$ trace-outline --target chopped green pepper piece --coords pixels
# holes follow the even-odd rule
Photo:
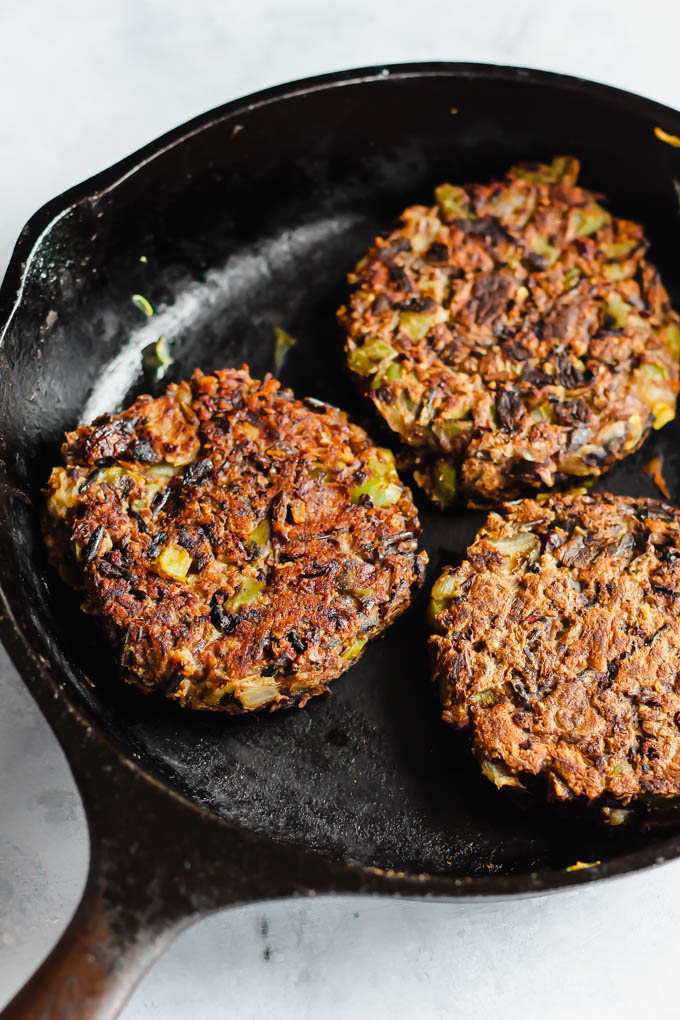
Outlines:
[[[439,623],[437,618],[441,613],[447,609],[450,604],[450,599],[430,599],[427,612],[428,621],[431,629],[441,633],[445,632],[443,626]]]
[[[165,336],[161,336],[157,341],[143,348],[142,353],[142,360],[144,373],[146,378],[149,383],[163,379],[167,372],[169,367],[173,364],[173,360],[169,353],[167,343]]]
[[[677,358],[680,357],[680,329],[676,323],[670,323],[665,330],[665,335],[666,339],[665,343],[667,349],[672,356]]]
[[[353,661],[357,659],[361,653],[368,640],[366,637],[358,637],[346,651],[342,654],[341,658],[346,661]]]
[[[463,188],[449,184],[443,184],[436,188],[434,193],[437,204],[447,219],[463,219],[474,218],[474,214],[470,210],[468,204],[468,196]]]
[[[607,308],[608,314],[614,319],[617,328],[623,328],[625,325],[632,306],[626,303],[618,294],[614,293],[607,298]]]
[[[414,312],[404,311],[399,314],[399,326],[412,340],[418,341],[426,337],[436,323],[445,318],[446,314],[440,306],[433,312]]]
[[[621,242],[602,243],[601,249],[606,256],[611,259],[622,257],[630,253],[637,243],[634,239]]]
[[[371,384],[371,390],[377,390],[388,381],[395,381],[401,378],[402,372],[401,366],[397,363],[391,361],[386,367],[378,369]]]
[[[451,504],[455,499],[457,487],[457,479],[456,472],[453,466],[444,460],[438,460],[434,466],[432,475],[433,479],[433,495],[436,501],[440,502],[444,506]]]
[[[580,208],[573,209],[571,215],[573,219],[573,232],[575,237],[585,237],[595,232],[603,226],[610,222],[611,218],[609,212],[597,203],[593,202],[585,206]]]
[[[618,263],[614,262],[603,266],[602,271],[605,278],[611,281],[618,281],[630,277],[630,268],[624,263]]]
[[[491,706],[495,704],[496,700],[496,692],[494,688],[488,688],[483,690],[472,696],[471,700],[486,706]]]
[[[543,258],[547,266],[553,265],[559,257],[560,251],[558,248],[548,242],[547,238],[541,237],[537,237],[532,244],[532,251]]]
[[[261,547],[268,545],[271,539],[271,525],[268,519],[264,519],[253,531],[250,536],[250,541]]]
[[[296,345],[297,340],[280,327],[274,327],[275,339],[272,373],[277,377],[282,367],[287,353],[289,349]]]
[[[366,481],[352,490],[351,495],[351,503],[358,504],[363,494],[369,496],[375,506],[377,507],[394,504],[398,502],[402,495],[402,490],[400,486],[389,482],[382,478],[373,478]]]
[[[578,283],[581,277],[580,271],[576,267],[572,267],[565,272],[563,279],[564,288],[567,290],[573,289]]]
[[[382,340],[376,339],[351,352],[348,359],[349,367],[358,374],[365,376],[373,374],[383,361],[396,359],[398,353],[391,345]]]

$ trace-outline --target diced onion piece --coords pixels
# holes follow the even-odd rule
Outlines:
[[[432,596],[435,600],[448,598],[449,599],[460,594],[464,579],[457,571],[444,571],[433,585],[432,592]]]
[[[510,771],[505,765],[499,762],[490,760],[485,760],[482,764],[481,768],[484,775],[499,788],[506,786],[515,787],[521,789],[526,789],[515,774]]]
[[[665,366],[654,363],[648,363],[639,367],[634,374],[644,400],[650,407],[654,416],[653,426],[655,430],[660,429],[675,417],[675,394],[672,386],[668,385],[668,373]]]
[[[625,241],[619,242],[602,243],[600,247],[602,251],[608,258],[613,259],[621,257],[630,253],[637,243],[633,238]]]
[[[506,538],[490,542],[503,557],[504,561],[503,568],[506,572],[515,573],[525,569],[528,563],[536,561],[540,547],[540,540],[536,535],[530,532],[519,532]]]
[[[146,475],[152,478],[162,480],[168,480],[176,475],[181,471],[181,467],[176,466],[165,462],[151,465],[145,468]]]
[[[248,710],[255,710],[274,700],[278,694],[279,688],[274,677],[255,677],[245,678],[242,682],[245,686],[241,687],[237,696],[243,707]]]
[[[532,251],[543,258],[546,266],[552,266],[558,260],[560,253],[560,249],[551,244],[545,237],[539,236],[534,239],[531,244]]]
[[[620,808],[604,808],[603,813],[608,824],[615,826],[623,824],[632,816],[633,811]]]

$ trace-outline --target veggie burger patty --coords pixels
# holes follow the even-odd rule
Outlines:
[[[458,569],[447,568],[434,584],[430,609],[434,630],[430,645],[445,721],[468,732],[482,770],[498,786],[519,786],[542,774],[551,799],[597,801],[610,823],[622,822],[632,800],[656,806],[680,795],[680,513],[659,501],[604,495],[553,498],[542,504],[528,498],[505,506],[502,513],[491,513]]]
[[[62,449],[64,466],[54,468],[48,483],[44,526],[49,556],[66,581],[86,592],[86,608],[100,619],[119,647],[122,676],[145,691],[159,690],[185,706],[238,713],[305,702],[353,664],[369,639],[383,631],[409,604],[411,586],[422,579],[426,556],[417,552],[418,518],[410,493],[398,478],[391,453],[374,445],[341,411],[317,401],[300,401],[273,379],[253,380],[246,368],[205,375],[199,371],[158,399],[143,395],[123,413],[103,417],[68,434]]]
[[[680,326],[655,267],[645,259],[647,243],[640,225],[611,216],[594,194],[576,185],[579,161],[561,156],[548,165],[515,166],[502,181],[458,187],[446,183],[435,190],[436,205],[407,208],[397,229],[377,240],[349,278],[353,288],[349,302],[338,314],[347,334],[347,363],[389,426],[409,445],[416,479],[434,500],[445,506],[460,497],[477,502],[495,502],[534,487],[549,487],[573,477],[594,477],[641,445],[651,428],[659,428],[675,416]]]

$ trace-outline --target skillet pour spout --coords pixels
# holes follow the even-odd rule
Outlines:
[[[569,153],[581,161],[584,187],[606,194],[613,214],[645,223],[651,253],[677,308],[680,304],[677,257],[680,229],[674,180],[680,180],[680,150],[665,143],[654,128],[680,137],[680,113],[639,97],[578,79],[518,68],[442,63],[351,70],[282,86],[210,111],[51,202],[33,217],[22,233],[0,292],[0,625],[3,641],[67,755],[84,802],[91,844],[90,871],[82,902],[52,954],[1,1016],[15,1018],[114,1017],[137,981],[181,927],[223,906],[296,895],[362,893],[448,899],[534,895],[655,865],[680,854],[679,829],[611,831],[531,805],[519,811],[482,777],[463,743],[441,723],[427,674],[425,609],[429,589],[445,563],[458,563],[482,520],[475,510],[439,511],[417,496],[430,567],[424,588],[404,616],[334,687],[333,696],[296,710],[236,719],[185,711],[121,684],[100,634],[46,565],[39,527],[41,492],[66,431],[147,391],[142,352],[164,335],[173,363],[165,382],[247,362],[256,378],[271,370],[276,326],[297,338],[284,363],[281,380],[297,393],[342,406],[380,442],[379,425],[345,373],[334,313],[346,298],[346,275],[371,242],[408,205],[428,202],[437,183],[492,179],[513,164]],[[655,496],[654,483],[641,467],[652,457],[665,454],[666,481],[678,503],[678,425],[673,422],[605,478],[607,490],[633,496]],[[576,861],[601,862],[591,868],[567,871]]]

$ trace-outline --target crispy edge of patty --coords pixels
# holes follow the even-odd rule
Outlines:
[[[460,497],[484,506],[535,489],[596,478],[618,460],[637,450],[652,428],[662,428],[675,414],[680,346],[680,321],[654,267],[644,257],[647,243],[640,225],[612,217],[592,193],[576,186],[579,163],[561,156],[550,165],[515,166],[503,181],[457,188],[446,184],[436,189],[436,206],[412,206],[402,213],[402,225],[386,237],[379,237],[349,277],[352,295],[337,315],[346,335],[347,361],[359,384],[386,422],[405,444],[403,462],[434,501],[445,507]],[[617,362],[627,349],[629,365]]]
[[[459,567],[445,569],[432,588],[430,653],[445,722],[466,732],[485,775],[499,787],[534,788],[540,776],[550,801],[596,803],[608,822],[620,824],[634,806],[674,813],[680,793],[680,519],[680,511],[656,500],[602,495],[555,497],[542,504],[526,498],[489,515]]]
[[[391,452],[379,448],[339,410],[315,401],[306,405],[272,379],[252,380],[246,367],[205,376],[197,370],[190,383],[172,384],[161,398],[140,397],[129,409],[68,433],[62,451],[64,466],[54,469],[48,483],[44,530],[49,557],[67,583],[86,590],[86,605],[120,648],[122,676],[145,691],[160,689],[182,705],[237,713],[304,703],[357,661],[369,639],[383,631],[409,604],[411,585],[421,583],[427,555],[417,552],[418,518],[409,490],[399,481]],[[309,611],[339,620],[340,639],[313,624],[307,633],[297,625],[280,634],[282,622],[299,611],[293,596]],[[336,523],[335,533],[326,543],[318,538],[305,510]],[[368,541],[375,563],[360,558],[359,545]],[[275,586],[276,605],[265,602],[269,585]],[[283,564],[283,550],[298,557]],[[315,576],[300,574],[299,561]],[[310,608],[311,592],[321,601]],[[234,677],[225,666],[238,667]]]

